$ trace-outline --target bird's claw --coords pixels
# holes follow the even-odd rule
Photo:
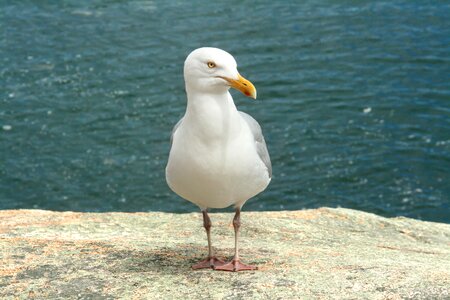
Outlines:
[[[240,271],[249,270],[257,270],[258,268],[257,266],[249,265],[241,263],[239,259],[233,259],[231,262],[224,264],[215,268],[215,270],[224,271],[236,272]]]
[[[210,268],[215,269],[225,264],[225,262],[215,257],[209,257],[197,263],[192,266],[192,269],[201,269]]]

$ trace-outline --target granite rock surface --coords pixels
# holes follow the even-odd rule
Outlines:
[[[32,210],[0,210],[0,299],[251,299],[450,299],[450,225],[403,218],[385,218],[355,210],[322,208],[313,210],[272,212],[242,212],[241,255],[244,262],[258,265],[260,270],[235,273],[221,272],[207,269],[194,271],[190,266],[207,255],[207,244],[200,213],[181,214],[159,213],[85,213]],[[233,253],[234,236],[231,213],[211,213],[213,245],[220,257],[230,259]]]

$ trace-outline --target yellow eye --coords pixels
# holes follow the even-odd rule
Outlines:
[[[217,66],[216,65],[214,62],[208,62],[207,64],[209,68],[213,68]]]

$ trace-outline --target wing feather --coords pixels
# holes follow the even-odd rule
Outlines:
[[[253,134],[255,140],[257,151],[258,154],[260,158],[266,166],[268,170],[269,176],[271,179],[272,175],[272,167],[270,158],[266,143],[260,126],[256,120],[252,117],[246,113],[239,111],[239,112],[243,118],[247,123]]]
[[[173,138],[176,131],[182,122],[184,118],[184,117],[180,119],[173,128],[172,130],[170,140],[172,146],[173,143]]]

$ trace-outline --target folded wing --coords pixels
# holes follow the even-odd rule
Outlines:
[[[263,134],[260,126],[258,122],[252,117],[246,113],[239,111],[242,117],[247,123],[253,134],[254,138],[256,144],[257,152],[260,158],[266,166],[268,170],[269,176],[271,179],[272,175],[272,167],[269,154]]]

